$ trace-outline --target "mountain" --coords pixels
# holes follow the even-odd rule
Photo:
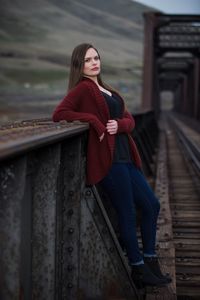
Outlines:
[[[0,36],[1,41],[5,44],[5,48],[8,49],[10,45],[16,52],[39,53],[45,53],[50,55],[54,53],[60,55],[70,55],[73,47],[82,42],[89,41],[100,47],[105,55],[106,59],[114,61],[119,60],[124,63],[140,56],[142,50],[143,30],[143,24],[142,13],[148,9],[139,3],[128,0],[81,0],[77,1],[71,0],[38,0],[32,1],[28,0],[0,0],[0,23],[1,27]],[[22,44],[26,46],[26,49],[19,48]],[[116,57],[121,54],[123,57]]]
[[[120,84],[122,80],[121,75],[128,83],[135,78],[135,89],[131,90],[139,97],[141,81],[142,55],[143,49],[143,13],[150,8],[130,0],[36,0],[32,1],[28,0],[0,0],[0,63],[1,67],[0,74],[0,104],[5,105],[10,100],[10,105],[13,109],[9,95],[20,95],[38,97],[49,97],[56,101],[55,95],[63,95],[66,89],[66,82],[71,52],[76,45],[83,42],[89,42],[99,49],[103,62],[104,72],[106,77],[110,78],[110,83],[115,85],[126,94],[127,88]]]

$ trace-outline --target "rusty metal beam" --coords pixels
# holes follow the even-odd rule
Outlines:
[[[53,132],[47,130],[44,123],[37,132],[29,130],[25,137],[25,141],[32,140],[32,131],[36,142],[36,148],[28,143],[21,148],[23,133],[15,137],[15,147],[9,143],[13,127],[1,130],[7,138],[1,145],[4,152],[7,148],[9,155],[2,157],[0,172],[0,226],[1,248],[0,264],[1,268],[0,287],[0,298],[6,300],[15,299],[42,299],[57,300],[64,299],[69,300],[80,299],[106,299],[115,298],[138,299],[139,297],[130,276],[130,270],[123,253],[116,238],[97,192],[85,187],[85,174],[87,131],[88,125],[78,126],[72,124],[70,128],[55,128],[58,124],[49,124]],[[40,130],[46,133],[43,137],[39,134]],[[9,134],[7,137],[4,130],[8,130]],[[18,132],[23,132],[23,126]],[[8,151],[11,146],[12,151]]]
[[[154,43],[155,37],[155,30],[157,23],[157,18],[155,14],[153,13],[146,13],[148,14],[144,14],[145,25],[144,32],[144,60],[143,65],[144,63],[143,72],[143,87],[142,104],[142,108],[146,110],[150,110],[154,108],[153,105],[153,89],[154,85],[155,65]]]
[[[18,299],[22,296],[22,292],[19,278],[21,277],[21,262],[23,261],[23,257],[21,257],[21,247],[20,243],[22,234],[21,211],[21,199],[23,198],[25,182],[26,182],[26,158],[24,157],[8,163],[1,167],[0,174],[0,238],[1,240],[0,245],[1,249],[0,260],[0,298],[5,300]]]
[[[31,202],[32,212],[32,237],[31,242],[32,250],[32,266],[31,270],[32,276],[32,299],[44,299],[55,300],[55,285],[56,263],[56,218],[57,214],[56,203],[56,195],[57,179],[60,166],[59,162],[60,160],[60,154],[61,146],[57,144],[52,146],[46,147],[36,153],[28,159],[31,164],[29,168],[31,178],[32,204]],[[31,276],[28,273],[27,276]]]
[[[166,88],[175,92],[176,88],[181,85],[183,91],[180,93],[176,93],[176,98],[182,94],[183,98],[181,99],[182,105],[177,106],[178,101],[176,99],[176,109],[195,118],[200,119],[199,114],[199,107],[198,103],[199,93],[199,71],[200,47],[200,17],[197,15],[167,15],[151,12],[144,15],[145,23],[144,57],[143,93],[142,107],[146,109],[150,108],[155,110],[157,115],[160,107],[159,95],[162,90]],[[172,84],[169,70],[172,74],[175,72],[179,72],[184,79],[177,85]],[[162,72],[168,74],[166,77],[162,77],[162,81],[160,80]]]

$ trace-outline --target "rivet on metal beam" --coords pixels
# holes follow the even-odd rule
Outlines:
[[[90,190],[86,190],[86,196],[91,196],[91,191]]]
[[[73,247],[68,247],[68,251],[69,253],[73,252]]]
[[[70,190],[69,192],[69,196],[73,196],[74,195],[74,191]]]
[[[74,233],[74,229],[73,228],[69,228],[68,231],[69,235],[70,234]]]

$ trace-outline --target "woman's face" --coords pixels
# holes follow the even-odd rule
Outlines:
[[[96,77],[100,72],[100,60],[99,56],[97,52],[94,48],[89,48],[86,53],[84,60],[84,63],[83,74],[89,77]]]

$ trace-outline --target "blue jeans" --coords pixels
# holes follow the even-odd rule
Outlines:
[[[108,175],[99,183],[108,196],[117,212],[118,216],[120,235],[126,249],[130,264],[134,264],[142,261],[143,257],[140,251],[137,237],[136,226],[136,206],[141,212],[141,233],[143,248],[143,252],[147,255],[155,255],[156,231],[157,220],[160,208],[160,204],[154,193],[140,170],[132,163],[113,163]]]

